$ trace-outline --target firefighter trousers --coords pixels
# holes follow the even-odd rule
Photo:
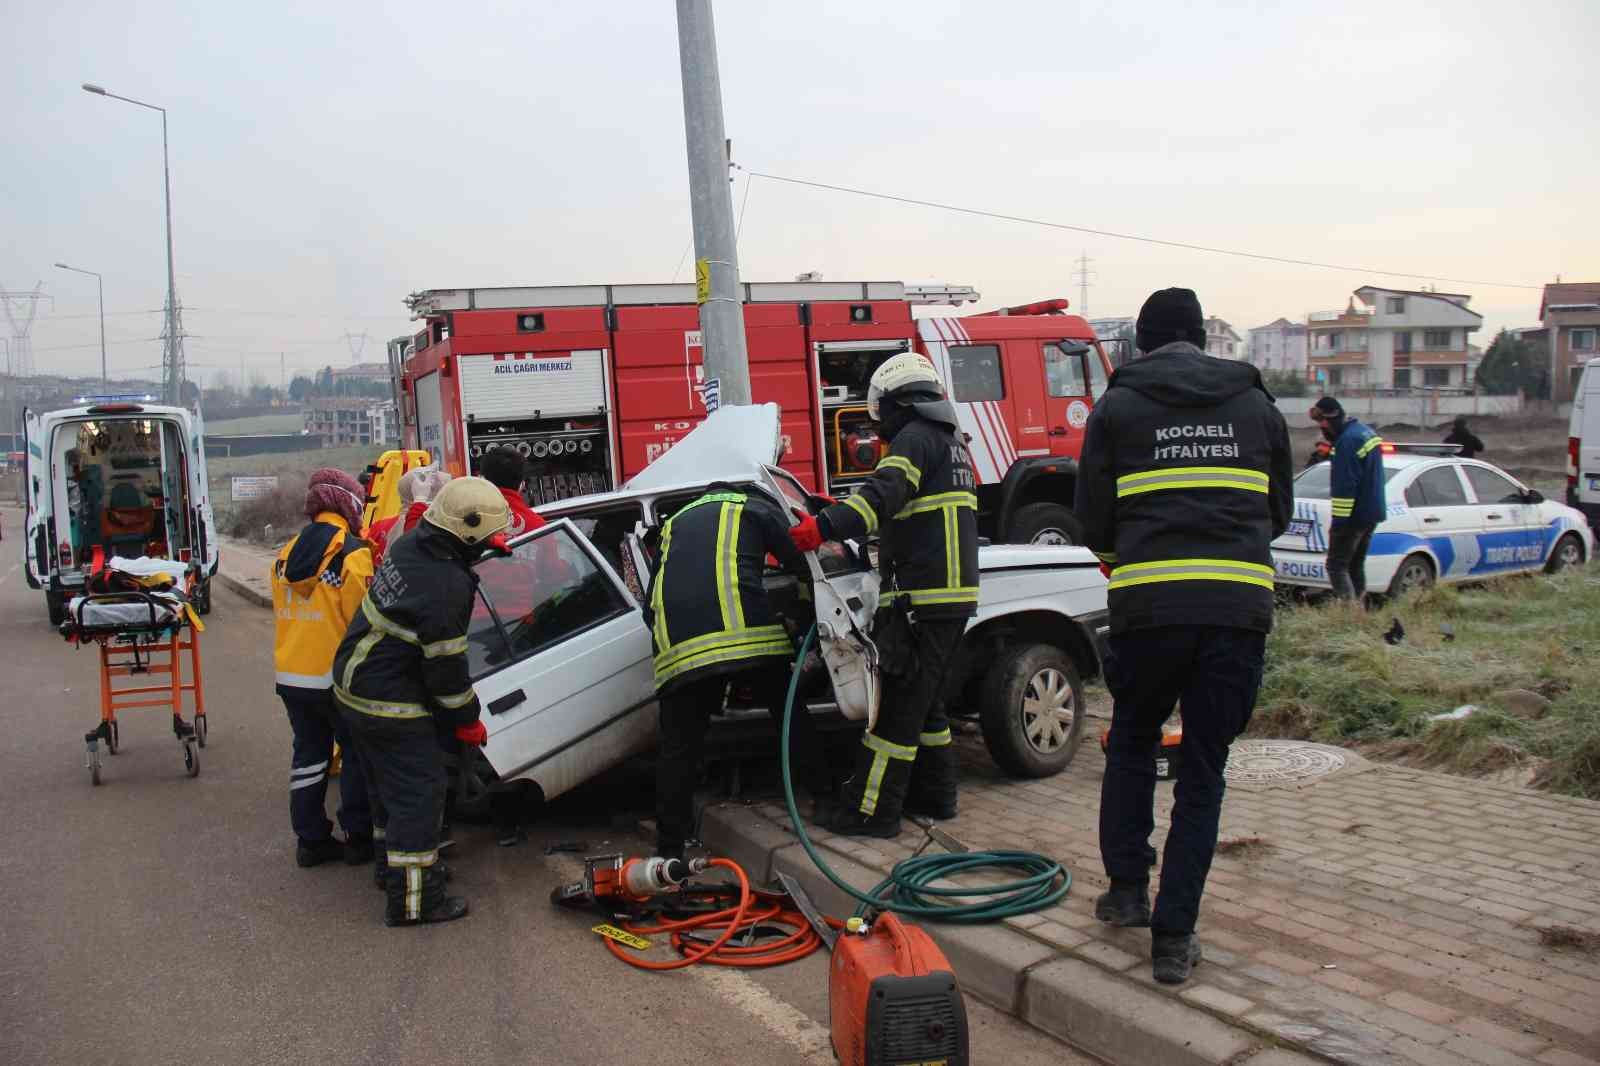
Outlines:
[[[330,839],[332,826],[325,809],[329,769],[336,740],[346,755],[339,779],[340,797],[338,819],[348,838],[366,838],[373,832],[367,785],[360,765],[349,755],[350,735],[335,704],[332,689],[311,689],[279,685],[276,690],[284,703],[293,734],[292,758],[289,785],[289,808],[292,828],[301,843],[312,844]]]
[[[1149,881],[1149,840],[1154,828],[1155,759],[1164,724],[1181,699],[1183,730],[1171,823],[1163,851],[1160,885],[1150,924],[1156,935],[1192,934],[1217,840],[1229,746],[1250,722],[1264,667],[1265,633],[1227,626],[1156,627],[1112,636],[1104,673],[1114,701],[1099,815],[1099,834],[1103,863],[1113,887],[1142,887]]]
[[[882,663],[880,710],[874,727],[864,735],[851,777],[844,788],[843,807],[861,817],[884,821],[897,821],[902,813],[919,751],[935,752],[924,776],[931,778],[923,788],[955,803],[955,772],[948,720],[943,704],[944,686],[966,624],[965,618],[912,621],[909,640],[895,654],[899,661]]]
[[[723,675],[689,681],[668,690],[660,696],[660,746],[657,765],[656,799],[658,831],[657,854],[678,853],[695,834],[694,790],[699,774],[710,717],[721,710],[729,681],[746,680],[754,684],[758,698],[764,701],[775,727],[780,728],[790,675],[786,665],[776,665],[733,676]],[[802,709],[794,715],[790,733],[790,757],[796,781],[817,797],[831,795],[833,783],[824,758],[821,738],[810,715]]]
[[[416,919],[442,902],[444,881],[433,869],[438,861],[439,835],[446,788],[446,768],[433,717],[393,719],[367,715],[346,707],[341,708],[354,740],[356,752],[366,774],[371,797],[375,843],[387,865],[391,919]]]

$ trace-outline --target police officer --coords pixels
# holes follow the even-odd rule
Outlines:
[[[865,735],[832,828],[843,835],[891,838],[899,834],[902,811],[953,818],[957,805],[957,773],[942,696],[945,679],[968,619],[976,614],[978,595],[976,478],[968,448],[958,433],[956,413],[931,362],[919,353],[902,353],[884,362],[869,379],[868,409],[891,448],[855,494],[790,528],[791,537],[802,551],[814,550],[823,540],[861,539],[881,530],[879,553],[882,586],[872,635],[880,650],[881,706],[875,725]]]
[[[386,924],[395,926],[454,920],[468,913],[465,899],[445,896],[445,873],[438,863],[439,830],[447,775],[437,733],[438,724],[451,725],[461,742],[481,746],[487,739],[468,669],[467,636],[477,582],[471,566],[508,526],[509,510],[497,487],[480,478],[461,478],[448,483],[430,505],[417,529],[392,542],[341,645],[333,665],[335,691],[373,791],[374,840],[380,844],[378,863],[387,894]]]
[[[1154,293],[1137,319],[1137,346],[1145,355],[1117,370],[1089,419],[1081,455],[1075,507],[1090,546],[1109,572],[1110,653],[1104,671],[1114,702],[1100,812],[1100,847],[1111,888],[1096,901],[1096,917],[1118,926],[1151,926],[1154,977],[1164,983],[1182,983],[1202,953],[1193,932],[1217,837],[1229,745],[1251,718],[1262,674],[1266,635],[1272,625],[1274,573],[1269,545],[1291,519],[1293,464],[1285,421],[1251,364],[1206,356],[1204,320],[1194,291],[1174,288]],[[1154,826],[1155,755],[1164,723],[1181,699],[1183,728],[1175,801],[1153,913],[1147,893],[1149,838]]]
[[[1332,446],[1330,491],[1331,519],[1325,566],[1333,592],[1341,600],[1361,602],[1366,593],[1365,570],[1367,554],[1377,525],[1387,516],[1387,502],[1382,457],[1382,440],[1372,428],[1349,416],[1335,398],[1324,395],[1308,412]]]
[[[809,581],[806,563],[787,536],[788,523],[777,503],[760,490],[718,483],[674,513],[663,528],[646,613],[655,640],[654,675],[659,698],[661,743],[657,767],[658,855],[680,858],[695,826],[692,798],[710,715],[721,711],[729,682],[736,677],[753,683],[775,721],[781,721],[795,649],[788,633],[771,606],[762,580],[768,553],[790,572]],[[824,814],[830,805],[832,786],[814,725],[802,707],[791,724],[791,759]]]

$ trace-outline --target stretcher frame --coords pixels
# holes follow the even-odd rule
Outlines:
[[[199,630],[193,625],[188,603],[178,603],[176,618],[165,616],[173,605],[140,590],[85,597],[67,627],[69,638],[81,645],[88,641],[98,645],[100,685],[100,723],[85,736],[85,763],[94,785],[102,784],[101,744],[111,756],[120,749],[119,711],[151,707],[165,707],[172,716],[174,736],[182,745],[186,776],[197,777],[201,766],[198,750],[205,747],[208,728],[204,699]],[[149,623],[138,625],[95,626],[83,624],[83,607],[95,602],[143,602],[149,609]],[[117,684],[117,678],[166,677],[164,684]],[[192,694],[194,725],[183,722],[184,693]],[[188,680],[183,666],[188,659]]]

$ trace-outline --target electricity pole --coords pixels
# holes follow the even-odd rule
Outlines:
[[[703,335],[705,378],[719,383],[717,403],[731,405],[750,404],[751,393],[729,177],[729,163],[721,96],[714,28],[710,0],[677,0],[677,18],[700,323]]]
[[[1080,302],[1077,309],[1079,316],[1088,317],[1088,300],[1087,293],[1093,274],[1088,268],[1093,261],[1087,255],[1086,250],[1077,260],[1078,269],[1074,273],[1074,277],[1080,284]]]
[[[105,318],[103,296],[103,277],[99,273],[70,266],[63,263],[58,262],[54,264],[57,268],[96,277],[99,312],[99,327],[103,385],[109,381],[108,375],[105,330]]]

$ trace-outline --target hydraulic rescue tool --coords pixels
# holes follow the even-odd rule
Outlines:
[[[610,909],[617,905],[638,904],[657,896],[680,891],[690,876],[704,871],[710,865],[707,859],[625,858],[620,853],[586,858],[584,879],[551,890],[552,903],[569,907],[594,906]]]

